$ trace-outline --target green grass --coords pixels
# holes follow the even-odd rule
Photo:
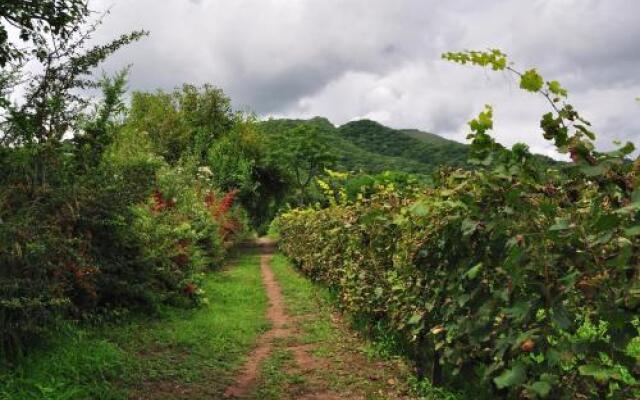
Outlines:
[[[316,284],[305,278],[294,270],[285,256],[276,253],[271,259],[271,266],[278,281],[285,299],[285,303],[289,314],[295,317],[303,315],[316,314],[303,324],[304,335],[302,339],[305,344],[314,343],[320,344],[316,352],[325,352],[324,346],[331,346],[337,339],[337,333],[331,324],[330,316],[333,309],[333,297],[327,289]]]
[[[319,311],[318,307],[320,306],[320,311],[328,311],[332,308],[329,305],[332,297],[328,290],[320,286],[305,278],[294,270],[287,258],[283,255],[278,253],[273,255],[271,262],[271,266],[275,276],[280,285],[285,301],[288,313],[293,316],[303,315]]]
[[[260,277],[258,252],[252,252],[240,256],[229,270],[208,273],[203,285],[209,305],[190,310],[172,308],[162,311],[161,316],[131,319],[121,323],[92,328],[68,328],[56,335],[10,370],[0,371],[0,399],[24,400],[33,399],[125,399],[134,392],[157,393],[158,398],[180,398],[173,390],[179,387],[185,398],[219,395],[230,381],[233,374],[255,343],[257,336],[269,327],[265,317],[267,299]]]
[[[287,373],[287,368],[293,361],[293,355],[291,351],[284,349],[275,349],[264,362],[260,370],[260,379],[254,392],[252,398],[263,400],[277,400],[283,397],[284,387],[288,382],[298,378]]]
[[[12,371],[4,371],[0,373],[0,399],[57,399],[118,399],[125,398],[125,391],[116,387],[112,384],[118,377],[130,375],[135,367],[125,352],[114,343],[89,333],[84,330],[66,328],[64,333],[47,343],[47,348],[43,348],[31,354]]]

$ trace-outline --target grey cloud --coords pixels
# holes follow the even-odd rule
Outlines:
[[[112,21],[107,21],[109,31],[140,25],[151,30],[152,36],[139,46],[133,61],[142,72],[136,75],[133,83],[148,89],[153,79],[157,79],[156,85],[164,85],[169,81],[216,81],[238,97],[237,102],[250,104],[260,112],[273,111],[321,88],[330,81],[351,70],[374,72],[385,72],[430,47],[429,38],[422,33],[416,37],[413,30],[416,25],[429,26],[436,13],[417,12],[416,1],[402,1],[392,6],[371,7],[370,1],[328,2],[239,1],[235,2],[205,1],[198,7],[187,3],[168,0],[163,7],[153,7],[150,0],[139,0],[132,6],[119,1],[113,6]],[[113,63],[134,55],[130,52],[123,52]],[[407,20],[414,24],[398,24],[398,20]],[[263,93],[274,88],[279,89],[269,95]],[[177,21],[186,22],[186,26],[178,26]]]

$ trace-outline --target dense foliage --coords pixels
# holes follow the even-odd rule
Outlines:
[[[324,175],[326,169],[333,166],[335,158],[330,149],[330,141],[323,137],[320,130],[311,125],[301,125],[292,129],[276,132],[264,138],[269,140],[270,157],[281,166],[288,175],[292,185],[290,196],[297,200],[298,205],[309,204],[312,200],[312,195],[308,192],[314,189],[315,179],[319,176]]]
[[[144,31],[124,35],[110,43],[87,48],[86,43],[95,27],[83,28],[84,17],[60,17],[60,28],[28,27],[30,34],[49,37],[34,41],[32,51],[24,51],[17,62],[1,71],[0,123],[0,362],[16,357],[61,320],[98,320],[125,310],[137,309],[152,310],[163,304],[186,305],[197,303],[201,294],[198,283],[203,270],[219,266],[228,247],[244,235],[248,227],[247,214],[235,203],[240,189],[215,180],[208,163],[215,141],[245,125],[245,119],[230,110],[229,101],[220,90],[207,86],[199,89],[189,85],[171,95],[135,93],[130,109],[122,100],[126,87],[126,71],[95,82],[93,69],[119,48],[144,36]],[[83,89],[101,87],[104,95],[100,101],[85,96]],[[22,15],[28,3],[15,2],[1,8]],[[22,61],[39,64],[41,68],[25,70]],[[71,5],[81,2],[55,2],[55,6]],[[43,2],[44,12],[56,11]],[[40,13],[35,4],[29,10]],[[19,101],[9,101],[15,94]]]
[[[26,55],[26,51],[10,41],[8,26],[18,29],[19,39],[24,42],[41,43],[43,39],[43,34],[51,33],[64,39],[71,35],[74,27],[88,17],[89,11],[86,0],[4,0],[0,6],[0,67],[4,67],[8,63],[14,61],[21,61]]]
[[[379,185],[375,193],[351,201],[339,192],[331,206],[323,209],[298,209],[283,215],[277,222],[282,248],[308,276],[338,288],[344,308],[375,323],[382,320],[410,344],[418,369],[438,383],[470,390],[479,398],[638,398],[640,394],[640,343],[638,311],[640,304],[640,241],[638,162],[626,159],[634,147],[630,143],[609,154],[594,151],[590,126],[566,101],[567,92],[555,81],[546,82],[534,69],[521,73],[515,70],[500,51],[449,53],[447,59],[517,72],[523,89],[542,94],[550,101],[553,111],[543,116],[540,124],[546,139],[554,141],[559,152],[570,153],[573,164],[551,168],[519,144],[508,150],[496,143],[487,132],[494,126],[490,107],[470,123],[471,163],[478,167],[472,171],[446,169],[436,175],[434,188]]]
[[[448,53],[445,59],[515,73],[522,89],[542,95],[552,108],[539,122],[544,136],[573,161],[566,165],[530,154],[523,143],[506,150],[491,137],[492,109],[488,107],[470,123],[469,147],[424,132],[392,129],[371,121],[355,121],[336,128],[327,119],[255,121],[255,117],[234,111],[224,91],[210,85],[185,85],[173,91],[135,92],[125,105],[126,71],[95,81],[94,69],[120,48],[145,36],[145,31],[130,32],[102,46],[86,46],[98,24],[85,28],[89,12],[84,1],[10,1],[0,4],[0,308],[0,361],[12,360],[60,321],[98,321],[131,310],[151,311],[166,304],[185,306],[199,303],[201,272],[220,265],[228,248],[253,229],[263,233],[272,217],[285,207],[300,206],[277,219],[282,248],[308,276],[337,288],[345,309],[391,328],[412,350],[419,372],[435,382],[466,390],[478,381],[483,389],[473,388],[475,395],[488,398],[640,398],[640,160],[630,160],[631,143],[609,153],[596,151],[591,126],[567,101],[567,91],[556,81],[545,81],[535,69],[516,71],[501,51]],[[9,24],[17,28],[20,36],[12,44],[7,33]],[[102,88],[102,99],[86,96],[86,89]]]
[[[173,165],[186,156],[193,162],[208,169],[211,173],[212,184],[226,192],[237,191],[237,199],[247,211],[253,227],[260,230],[267,225],[282,204],[282,200],[291,184],[283,167],[279,161],[268,157],[265,138],[257,128],[253,117],[234,112],[231,108],[231,101],[221,90],[210,85],[199,88],[192,85],[186,85],[170,93],[160,91],[153,93],[133,92],[130,111],[124,129],[146,133],[154,149]]]
[[[125,126],[108,128],[104,133],[112,137],[103,152],[98,152],[84,134],[70,140],[3,149],[1,185],[0,226],[0,315],[4,353],[15,353],[59,317],[81,317],[115,308],[150,307],[169,302],[176,304],[197,301],[199,272],[220,264],[228,244],[242,236],[246,217],[233,205],[236,191],[225,192],[215,186],[208,167],[201,167],[188,158],[172,165],[156,151],[151,139],[141,131],[130,129]],[[49,169],[45,179],[35,180],[40,166]],[[42,151],[47,151],[46,163],[42,162]],[[89,159],[96,165],[86,166]]]

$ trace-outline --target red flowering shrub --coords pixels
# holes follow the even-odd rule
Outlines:
[[[204,203],[213,218],[219,226],[218,232],[224,243],[232,242],[239,238],[244,232],[246,225],[241,220],[242,217],[238,208],[234,207],[238,190],[232,190],[227,192],[219,201],[214,192],[210,190],[204,196]]]

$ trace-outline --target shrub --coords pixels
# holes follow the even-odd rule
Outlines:
[[[164,303],[191,304],[198,302],[200,271],[220,264],[226,248],[243,236],[246,217],[234,204],[235,192],[226,187],[221,194],[209,177],[200,176],[197,166],[205,163],[212,144],[242,120],[232,111],[230,100],[218,89],[206,84],[201,89],[188,85],[170,94],[134,94],[129,111],[122,100],[126,90],[126,70],[98,81],[92,78],[96,67],[116,50],[147,35],[138,30],[101,45],[86,47],[100,20],[85,27],[91,14],[81,1],[67,7],[51,1],[45,8],[62,7],[60,15],[40,15],[37,8],[25,14],[18,3],[1,7],[0,14],[24,14],[18,24],[30,28],[35,17],[40,21],[31,34],[21,38],[29,46],[21,50],[5,38],[0,46],[15,53],[0,59],[8,68],[0,71],[0,364],[19,354],[62,319],[80,321],[119,308],[150,310]],[[103,100],[94,103],[85,89],[102,87]],[[213,193],[222,203],[208,204],[204,198]]]
[[[198,175],[197,168],[185,162],[173,168],[153,152],[144,134],[127,129],[119,132],[98,162],[83,173],[79,173],[73,153],[64,151],[68,143],[62,143],[60,149],[51,152],[45,145],[24,146],[4,153],[2,162],[8,167],[1,172],[0,207],[0,318],[1,356],[14,358],[60,319],[84,319],[113,308],[150,309],[166,303],[188,305],[199,301],[201,291],[197,285],[201,271],[221,265],[227,247],[243,237],[246,218],[234,203],[234,193],[220,194],[207,177]],[[50,169],[45,184],[26,181],[23,173],[44,165]],[[215,194],[223,203],[207,204],[205,194]],[[46,150],[47,164],[40,163]]]

